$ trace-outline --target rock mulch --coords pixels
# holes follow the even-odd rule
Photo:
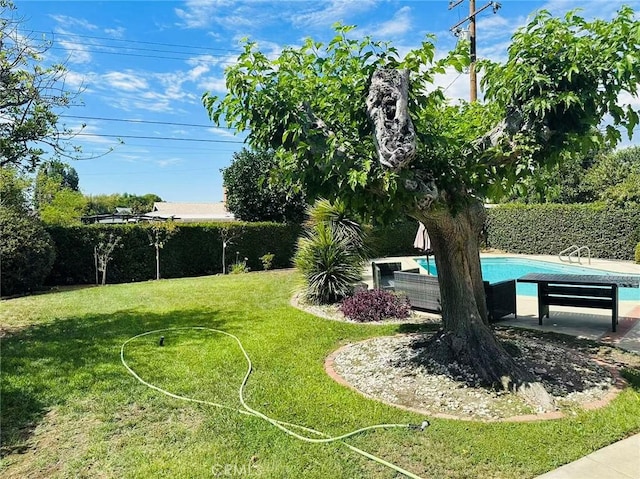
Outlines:
[[[542,418],[518,396],[509,392],[493,390],[479,386],[477,376],[464,367],[456,363],[442,365],[424,357],[425,336],[421,334],[411,334],[376,338],[350,345],[340,349],[331,359],[333,370],[351,386],[366,395],[384,402],[435,416],[490,421],[509,419]],[[593,359],[589,354],[513,331],[504,331],[497,334],[515,356],[516,361],[533,373],[555,399],[559,411],[565,414],[575,412],[576,408],[590,407],[612,397],[620,385],[619,378],[607,367]],[[563,414],[547,414],[548,418],[559,417]]]

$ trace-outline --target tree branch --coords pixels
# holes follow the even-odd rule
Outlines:
[[[412,161],[416,154],[416,137],[414,127],[409,114],[408,104],[409,70],[381,69],[373,73],[366,103],[368,115],[373,124],[375,141],[380,164],[395,171],[402,169]],[[406,179],[404,185],[407,190],[416,194],[416,209],[426,211],[438,197],[438,190],[432,174],[428,171],[418,170],[412,179]]]
[[[396,170],[400,169],[407,164],[415,157],[416,149],[414,127],[408,112],[408,102],[409,70],[401,70],[381,69],[375,71],[372,77],[368,96],[366,100],[367,112],[373,124],[377,150],[380,162],[386,167]]]

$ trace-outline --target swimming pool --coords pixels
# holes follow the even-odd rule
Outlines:
[[[499,257],[501,258],[481,258],[481,263],[484,280],[492,283],[510,279],[516,279],[530,273],[582,274],[602,275],[621,274],[613,272],[586,268],[574,265],[559,264],[544,261],[521,258]],[[619,288],[619,301],[640,301],[640,288]],[[517,294],[527,296],[537,296],[537,284],[517,283]],[[428,262],[425,258],[415,258],[416,262],[425,270],[435,275],[437,271],[434,258],[430,258]]]

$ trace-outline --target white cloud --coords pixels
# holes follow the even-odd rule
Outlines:
[[[209,129],[205,130],[215,135],[223,137],[237,140],[239,138],[230,130],[221,128],[213,127],[211,128],[207,128]]]
[[[194,68],[186,72],[187,79],[194,82],[210,71],[212,67],[216,66],[224,61],[224,57],[209,55],[198,55],[187,60],[186,63]]]
[[[179,158],[169,158],[165,159],[159,159],[154,162],[160,167],[163,168],[170,166],[178,164],[183,163],[183,159]]]
[[[112,71],[101,76],[106,81],[108,85],[119,90],[130,91],[143,90],[149,87],[147,80],[130,70],[123,72]]]
[[[96,125],[88,125],[77,124],[69,127],[70,130],[82,134],[74,138],[74,143],[97,145],[112,147],[118,146],[119,142],[117,139],[100,136],[101,129]]]
[[[92,80],[93,74],[89,73],[82,73],[68,70],[65,75],[64,81],[66,86],[72,89],[88,89]]]
[[[203,90],[215,93],[227,93],[226,78],[205,77],[198,83],[198,87]]]
[[[336,22],[347,22],[347,19],[356,14],[368,11],[376,6],[377,0],[361,0],[357,1],[349,0],[329,0],[331,1],[319,2],[318,6],[306,10],[305,12],[293,14],[290,19],[295,26],[304,27],[325,27]]]
[[[207,73],[210,69],[211,68],[205,65],[198,65],[192,69],[187,73],[189,80],[194,81],[201,77],[203,74]]]
[[[445,90],[444,93],[447,98],[454,101],[461,100],[469,101],[470,92],[470,85],[468,73],[460,73],[452,69],[448,69],[444,75],[437,75],[434,79],[434,87],[441,87]]]
[[[240,27],[246,28],[247,27],[252,27],[256,25],[256,20],[254,16],[248,15],[232,14],[220,16],[215,19],[216,23],[225,28],[232,29],[236,29]]]
[[[520,27],[525,25],[526,20],[524,17],[508,18],[498,14],[490,15],[491,14],[479,18],[476,24],[476,33],[478,42],[487,42],[507,37],[510,38],[515,31]]]
[[[392,19],[382,23],[372,28],[372,33],[378,38],[396,37],[405,34],[410,30],[412,25],[411,8],[407,6],[403,7],[395,13]]]
[[[181,19],[180,26],[188,28],[202,28],[210,25],[218,8],[223,6],[227,6],[234,3],[230,0],[187,0],[185,3],[185,8],[178,8],[174,9],[175,14]]]
[[[67,51],[68,57],[68,61],[71,63],[79,63],[79,64],[91,62],[92,56],[89,47],[86,43],[82,43],[78,41],[72,40],[62,39],[57,42]]]
[[[123,38],[126,30],[124,27],[118,27],[114,28],[108,28],[104,29],[105,34],[106,34],[114,38],[119,39]]]
[[[499,42],[493,43],[486,45],[478,45],[478,59],[487,59],[491,60],[495,62],[505,62],[508,58],[508,47],[512,44],[510,39],[503,42]]]
[[[89,30],[97,30],[98,28],[96,25],[91,23],[84,19],[63,15],[51,15],[50,17],[54,19],[62,28],[72,28],[76,29],[79,28]]]

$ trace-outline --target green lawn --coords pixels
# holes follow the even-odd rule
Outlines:
[[[73,290],[1,301],[0,318],[5,334],[1,344],[2,366],[2,458],[0,473],[4,477],[132,477],[391,478],[398,474],[358,455],[339,444],[313,445],[291,438],[264,421],[229,410],[179,401],[147,388],[130,376],[120,362],[120,344],[134,335],[161,328],[197,326],[220,329],[239,336],[255,366],[244,396],[250,406],[275,418],[307,426],[335,435],[375,423],[421,422],[423,417],[377,403],[333,382],[323,371],[324,358],[342,344],[373,336],[393,334],[408,328],[399,326],[362,326],[339,323],[311,316],[289,306],[289,299],[299,279],[292,271],[159,281]],[[633,388],[628,388],[606,408],[558,421],[489,424],[435,419],[426,431],[392,430],[368,432],[347,442],[423,476],[440,478],[533,477],[640,430],[640,380],[636,374]],[[130,342],[125,353],[130,365],[146,380],[179,394],[240,408],[237,391],[247,366],[233,339],[209,331],[165,331],[165,348],[157,347],[158,333]]]

